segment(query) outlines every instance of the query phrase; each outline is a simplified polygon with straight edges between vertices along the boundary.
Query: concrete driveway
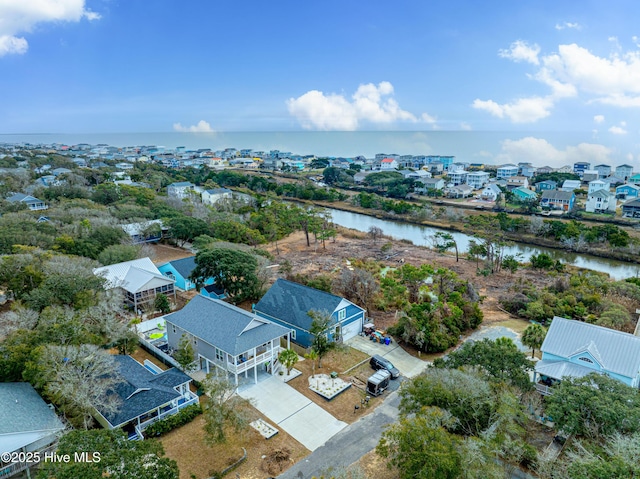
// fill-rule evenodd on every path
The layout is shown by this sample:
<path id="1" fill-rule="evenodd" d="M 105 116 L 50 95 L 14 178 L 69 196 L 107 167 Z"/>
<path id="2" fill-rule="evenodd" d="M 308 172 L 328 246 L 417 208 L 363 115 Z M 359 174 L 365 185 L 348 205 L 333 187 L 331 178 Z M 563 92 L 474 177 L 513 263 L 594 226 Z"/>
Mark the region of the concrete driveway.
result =
<path id="1" fill-rule="evenodd" d="M 391 361 L 404 377 L 413 378 L 425 370 L 429 363 L 414 357 L 407 353 L 400 347 L 395 342 L 388 346 L 372 341 L 367 337 L 356 336 L 346 341 L 346 344 L 371 356 L 377 354 Z"/>
<path id="2" fill-rule="evenodd" d="M 278 376 L 271 376 L 255 384 L 249 385 L 240 389 L 238 393 L 241 397 L 251 400 L 255 407 L 279 428 L 284 430 L 312 452 L 324 444 L 332 437 L 348 425 L 340 421 L 309 399 L 284 382 Z"/>

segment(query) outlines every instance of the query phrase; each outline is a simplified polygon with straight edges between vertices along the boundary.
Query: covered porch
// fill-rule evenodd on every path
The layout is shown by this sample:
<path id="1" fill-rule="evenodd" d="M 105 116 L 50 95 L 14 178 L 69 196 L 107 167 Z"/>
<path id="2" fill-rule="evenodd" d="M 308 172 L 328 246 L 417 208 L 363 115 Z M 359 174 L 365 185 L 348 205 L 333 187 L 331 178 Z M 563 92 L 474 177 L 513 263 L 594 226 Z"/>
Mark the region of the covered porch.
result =
<path id="1" fill-rule="evenodd" d="M 542 360 L 537 362 L 535 368 L 533 376 L 533 381 L 535 385 L 536 391 L 545 396 L 553 395 L 553 387 L 557 385 L 566 377 L 580 378 L 599 371 L 567 361 L 559 360 Z"/>

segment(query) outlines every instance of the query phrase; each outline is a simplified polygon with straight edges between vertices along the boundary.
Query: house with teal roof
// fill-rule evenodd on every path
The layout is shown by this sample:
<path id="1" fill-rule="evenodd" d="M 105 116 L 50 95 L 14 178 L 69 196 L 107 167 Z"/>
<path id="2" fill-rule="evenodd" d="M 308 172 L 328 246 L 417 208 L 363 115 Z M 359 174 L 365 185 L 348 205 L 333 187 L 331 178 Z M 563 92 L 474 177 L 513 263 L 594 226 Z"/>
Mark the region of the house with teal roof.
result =
<path id="1" fill-rule="evenodd" d="M 529 202 L 537 200 L 538 195 L 535 192 L 524 187 L 519 187 L 512 190 L 512 193 L 521 201 L 529 201 Z"/>

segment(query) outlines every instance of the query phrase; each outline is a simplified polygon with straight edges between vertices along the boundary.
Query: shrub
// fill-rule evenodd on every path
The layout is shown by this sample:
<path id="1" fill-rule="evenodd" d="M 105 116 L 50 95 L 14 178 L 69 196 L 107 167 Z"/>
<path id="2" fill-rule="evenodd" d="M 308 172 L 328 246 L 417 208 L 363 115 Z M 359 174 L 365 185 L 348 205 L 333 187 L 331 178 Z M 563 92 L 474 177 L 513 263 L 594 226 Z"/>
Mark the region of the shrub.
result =
<path id="1" fill-rule="evenodd" d="M 182 426 L 190 422 L 203 412 L 199 404 L 193 404 L 184 408 L 177 413 L 155 422 L 144 430 L 144 435 L 147 437 L 157 437 L 167 433 L 174 429 Z"/>

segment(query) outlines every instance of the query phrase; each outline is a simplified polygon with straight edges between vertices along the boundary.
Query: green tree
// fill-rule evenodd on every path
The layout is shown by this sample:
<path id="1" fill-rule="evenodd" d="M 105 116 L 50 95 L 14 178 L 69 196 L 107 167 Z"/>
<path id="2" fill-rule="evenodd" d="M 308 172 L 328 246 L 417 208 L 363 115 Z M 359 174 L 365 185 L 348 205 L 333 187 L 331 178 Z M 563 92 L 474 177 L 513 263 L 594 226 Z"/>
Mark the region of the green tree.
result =
<path id="1" fill-rule="evenodd" d="M 180 365 L 184 371 L 188 372 L 193 371 L 196 366 L 194 363 L 195 357 L 195 351 L 191 339 L 187 334 L 183 334 L 178 344 L 178 347 L 174 353 L 173 357 Z"/>
<path id="2" fill-rule="evenodd" d="M 534 356 L 535 350 L 540 348 L 546 336 L 547 331 L 544 327 L 539 324 L 534 323 L 527 326 L 522 335 L 522 343 L 526 346 L 532 348 L 532 359 Z"/>
<path id="3" fill-rule="evenodd" d="M 201 235 L 206 235 L 210 234 L 210 229 L 206 222 L 198 218 L 186 216 L 181 216 L 177 217 L 174 217 L 169 220 L 168 225 L 170 229 L 170 236 L 180 241 L 180 246 L 184 246 L 185 243 L 193 241 L 197 237 Z"/>
<path id="4" fill-rule="evenodd" d="M 158 311 L 162 312 L 164 314 L 168 314 L 171 310 L 171 305 L 166 294 L 160 293 L 155 296 L 154 302 L 154 308 Z"/>
<path id="5" fill-rule="evenodd" d="M 285 349 L 279 353 L 278 358 L 280 362 L 284 365 L 287 370 L 288 376 L 291 372 L 291 370 L 298 361 L 299 360 L 298 355 L 293 349 Z"/>
<path id="6" fill-rule="evenodd" d="M 140 248 L 134 245 L 114 244 L 107 247 L 98 255 L 98 261 L 104 265 L 109 265 L 137 259 Z"/>
<path id="7" fill-rule="evenodd" d="M 519 261 L 512 255 L 506 255 L 503 260 L 502 263 L 503 267 L 512 273 L 512 274 L 516 272 L 520 265 Z"/>
<path id="8" fill-rule="evenodd" d="M 457 242 L 452 234 L 444 232 L 439 231 L 434 234 L 434 244 L 437 251 L 441 252 L 445 252 L 452 248 L 455 250 L 456 258 L 457 263 L 459 259 L 458 247 Z"/>
<path id="9" fill-rule="evenodd" d="M 502 337 L 493 341 L 485 338 L 481 341 L 466 342 L 457 350 L 451 353 L 444 359 L 438 359 L 433 362 L 435 367 L 458 368 L 464 366 L 479 366 L 484 370 L 492 381 L 503 382 L 515 386 L 524 391 L 529 391 L 532 387 L 529 372 L 534 367 L 524 353 L 520 351 L 510 338 Z"/>
<path id="10" fill-rule="evenodd" d="M 205 441 L 211 444 L 226 443 L 227 437 L 225 430 L 228 426 L 233 427 L 236 432 L 240 432 L 248 427 L 253 415 L 250 402 L 236 394 L 236 388 L 226 377 L 218 378 L 209 374 L 202 383 L 203 390 L 209 399 L 203 406 Z"/>
<path id="11" fill-rule="evenodd" d="M 153 438 L 142 441 L 130 441 L 122 430 L 93 429 L 88 431 L 76 430 L 67 433 L 60 438 L 57 447 L 57 454 L 62 455 L 68 454 L 72 458 L 71 462 L 43 462 L 37 477 L 41 479 L 53 478 L 60 479 L 102 479 L 106 477 L 113 479 L 179 479 L 179 472 L 177 464 L 174 460 L 164 457 L 163 444 Z M 87 453 L 88 461 L 78 461 L 74 460 L 76 453 Z"/>
<path id="12" fill-rule="evenodd" d="M 198 252 L 195 259 L 196 265 L 190 279 L 200 286 L 209 278 L 213 278 L 215 283 L 222 287 L 229 298 L 236 303 L 259 297 L 260 291 L 260 282 L 257 274 L 258 264 L 257 260 L 253 255 L 241 251 L 223 248 L 207 248 Z"/>
<path id="13" fill-rule="evenodd" d="M 329 313 L 325 311 L 320 311 L 310 310 L 308 314 L 312 321 L 309 331 L 313 337 L 311 345 L 312 349 L 318 354 L 318 368 L 322 367 L 321 361 L 324 356 L 335 347 L 336 343 L 330 340 L 330 329 L 334 321 Z"/>
<path id="14" fill-rule="evenodd" d="M 389 465 L 398 468 L 400 479 L 458 479 L 462 473 L 462 459 L 459 452 L 461 441 L 458 437 L 448 432 L 445 427 L 451 420 L 450 416 L 445 412 L 437 408 L 426 408 L 421 413 L 412 418 L 403 418 L 384 432 L 381 440 L 376 449 L 378 453 L 389 461 Z"/>
<path id="15" fill-rule="evenodd" d="M 637 389 L 628 386 L 615 379 L 595 372 L 581 378 L 575 378 L 565 377 L 554 389 L 554 393 L 546 398 L 546 413 L 553 418 L 554 422 L 559 429 L 568 433 L 593 438 L 599 437 L 617 432 L 623 433 L 636 432 L 640 426 L 640 399 Z"/>

